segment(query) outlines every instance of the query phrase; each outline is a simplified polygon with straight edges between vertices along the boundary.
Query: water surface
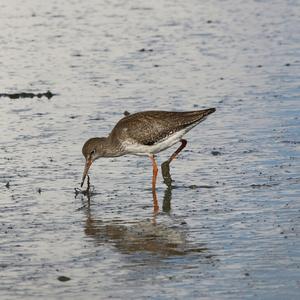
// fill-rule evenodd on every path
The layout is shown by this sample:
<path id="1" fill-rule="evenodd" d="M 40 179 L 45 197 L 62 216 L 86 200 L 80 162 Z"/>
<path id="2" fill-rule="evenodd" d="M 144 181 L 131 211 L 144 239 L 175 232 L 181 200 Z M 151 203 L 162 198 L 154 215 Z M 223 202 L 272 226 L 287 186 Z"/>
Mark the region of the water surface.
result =
<path id="1" fill-rule="evenodd" d="M 49 90 L 56 95 L 51 98 L 0 98 L 0 181 L 1 185 L 0 226 L 0 299 L 184 299 L 298 299 L 300 284 L 299 200 L 300 184 L 300 118 L 299 1 L 156 1 L 152 2 L 134 1 L 15 1 L 1 2 L 0 69 L 1 93 L 44 93 Z M 86 196 L 74 194 L 74 189 L 79 187 L 84 164 L 80 149 L 87 138 L 107 135 L 124 111 L 135 112 L 149 109 L 182 110 L 202 109 L 216 106 L 217 112 L 187 134 L 188 146 L 171 166 L 172 188 L 168 188 L 159 175 L 157 192 L 161 211 L 156 217 L 152 214 L 151 163 L 147 158 L 130 156 L 98 160 L 91 169 L 91 182 L 95 189 L 89 204 Z M 158 161 L 162 164 L 175 149 L 159 154 Z"/>

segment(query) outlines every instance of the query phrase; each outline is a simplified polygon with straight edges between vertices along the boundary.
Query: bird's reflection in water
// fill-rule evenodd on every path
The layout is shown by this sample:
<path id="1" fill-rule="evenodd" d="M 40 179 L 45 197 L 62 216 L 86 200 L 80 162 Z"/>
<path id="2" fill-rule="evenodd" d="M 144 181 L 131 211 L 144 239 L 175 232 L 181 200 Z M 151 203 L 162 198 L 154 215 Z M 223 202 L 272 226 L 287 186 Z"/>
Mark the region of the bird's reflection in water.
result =
<path id="1" fill-rule="evenodd" d="M 164 181 L 167 187 L 164 193 L 163 203 L 162 210 L 167 213 L 169 213 L 171 209 L 172 188 L 172 181 L 173 181 L 170 174 L 170 165 L 168 161 L 165 161 L 161 166 L 162 174 Z"/>
<path id="2" fill-rule="evenodd" d="M 94 194 L 89 192 L 82 195 L 87 201 L 83 208 L 86 214 L 85 229 L 85 234 L 93 239 L 97 244 L 112 243 L 121 253 L 148 252 L 164 256 L 183 255 L 191 253 L 198 253 L 204 256 L 206 260 L 212 261 L 214 256 L 210 254 L 204 243 L 198 243 L 192 242 L 187 240 L 188 231 L 186 223 L 182 220 L 178 220 L 178 218 L 170 216 L 166 222 L 166 218 L 171 209 L 172 187 L 172 181 L 169 170 L 169 164 L 165 163 L 162 166 L 162 172 L 165 184 L 167 185 L 164 195 L 162 210 L 165 214 L 160 215 L 154 206 L 152 216 L 148 220 L 136 221 L 120 220 L 120 219 L 104 221 L 96 217 L 92 211 L 91 198 Z M 153 194 L 153 205 L 157 199 L 157 196 Z M 162 216 L 161 223 L 157 221 Z"/>
<path id="3" fill-rule="evenodd" d="M 87 204 L 83 207 L 86 217 L 84 230 L 86 235 L 93 238 L 96 243 L 100 245 L 106 243 L 114 245 L 120 252 L 125 253 L 146 252 L 162 256 L 185 255 L 191 253 L 200 253 L 204 255 L 205 259 L 213 259 L 204 243 L 198 243 L 192 242 L 187 240 L 188 232 L 187 223 L 173 216 L 168 217 L 168 214 L 160 214 L 152 212 L 150 219 L 138 221 L 114 219 L 116 220 L 102 220 L 98 218 L 93 211 L 93 206 L 90 205 L 90 197 Z M 167 187 L 162 207 L 164 212 L 169 212 L 171 208 L 171 187 Z"/>
<path id="4" fill-rule="evenodd" d="M 163 256 L 182 255 L 195 252 L 202 253 L 207 253 L 208 249 L 202 244 L 195 245 L 187 241 L 187 230 L 186 225 L 182 225 L 174 226 L 156 222 L 148 220 L 130 222 L 118 219 L 116 220 L 103 221 L 93 217 L 90 206 L 86 206 L 86 211 L 85 234 L 95 240 L 97 244 L 109 243 L 114 245 L 121 253 L 149 252 Z"/>
<path id="5" fill-rule="evenodd" d="M 163 212 L 168 213 L 169 213 L 171 209 L 172 188 L 172 181 L 173 181 L 170 174 L 170 161 L 166 161 L 161 165 L 161 169 L 164 182 L 165 183 L 167 187 L 164 194 L 163 204 L 162 208 Z M 156 214 L 159 212 L 159 207 L 157 193 L 156 189 L 152 189 L 153 203 L 153 213 Z M 154 180 L 154 178 L 151 179 Z"/>

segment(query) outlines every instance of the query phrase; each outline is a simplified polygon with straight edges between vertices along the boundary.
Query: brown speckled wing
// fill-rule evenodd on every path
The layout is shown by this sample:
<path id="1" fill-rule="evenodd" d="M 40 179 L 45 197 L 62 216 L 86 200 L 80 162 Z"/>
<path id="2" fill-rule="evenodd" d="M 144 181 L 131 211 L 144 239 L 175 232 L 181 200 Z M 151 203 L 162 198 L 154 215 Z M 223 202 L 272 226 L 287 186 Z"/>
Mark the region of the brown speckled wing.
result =
<path id="1" fill-rule="evenodd" d="M 215 108 L 207 109 L 206 110 L 185 112 L 150 111 L 136 113 L 125 117 L 118 122 L 111 133 L 111 137 L 121 142 L 125 140 L 139 143 L 145 145 L 152 145 L 156 143 L 170 135 L 191 125 L 199 122 L 208 115 L 214 112 Z"/>

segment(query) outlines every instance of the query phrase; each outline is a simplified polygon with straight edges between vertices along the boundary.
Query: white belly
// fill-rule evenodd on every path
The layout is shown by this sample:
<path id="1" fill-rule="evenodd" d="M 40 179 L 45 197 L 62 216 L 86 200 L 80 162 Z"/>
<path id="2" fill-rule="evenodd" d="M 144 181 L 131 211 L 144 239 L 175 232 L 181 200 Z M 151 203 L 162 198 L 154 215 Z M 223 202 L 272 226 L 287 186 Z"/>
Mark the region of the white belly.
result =
<path id="1" fill-rule="evenodd" d="M 186 128 L 171 135 L 164 139 L 159 142 L 152 145 L 144 145 L 133 143 L 127 142 L 122 144 L 123 147 L 124 145 L 125 151 L 129 154 L 140 155 L 144 155 L 155 154 L 160 152 L 172 146 L 181 140 L 182 136 L 188 131 L 193 127 L 189 128 Z"/>

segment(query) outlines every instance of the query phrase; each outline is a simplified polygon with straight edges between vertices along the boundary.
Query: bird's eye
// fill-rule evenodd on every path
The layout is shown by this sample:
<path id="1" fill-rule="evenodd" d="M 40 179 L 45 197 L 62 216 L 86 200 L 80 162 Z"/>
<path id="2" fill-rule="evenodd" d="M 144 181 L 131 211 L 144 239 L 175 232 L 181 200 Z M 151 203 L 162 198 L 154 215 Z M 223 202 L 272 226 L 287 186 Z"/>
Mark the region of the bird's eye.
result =
<path id="1" fill-rule="evenodd" d="M 95 148 L 92 152 L 91 150 L 91 155 L 94 155 L 96 152 Z"/>

